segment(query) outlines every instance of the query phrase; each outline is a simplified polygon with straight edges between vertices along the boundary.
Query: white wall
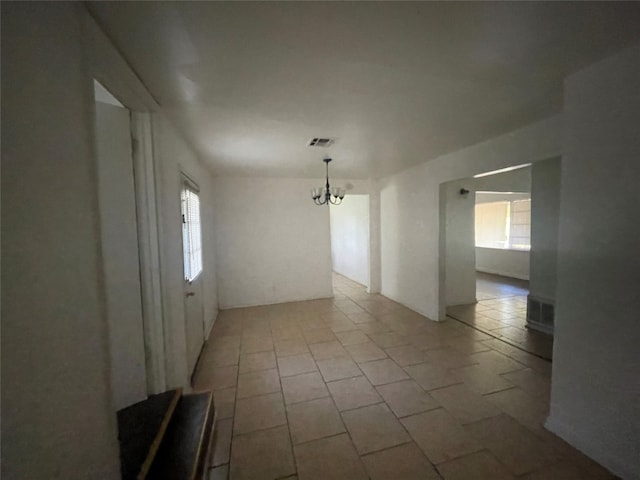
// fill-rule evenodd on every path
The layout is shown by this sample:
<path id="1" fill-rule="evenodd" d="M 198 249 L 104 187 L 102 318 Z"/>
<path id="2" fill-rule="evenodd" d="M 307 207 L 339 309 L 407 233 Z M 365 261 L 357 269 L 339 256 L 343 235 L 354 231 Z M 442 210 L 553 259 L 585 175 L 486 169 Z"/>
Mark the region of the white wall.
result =
<path id="1" fill-rule="evenodd" d="M 469 184 L 468 178 L 441 185 L 441 200 L 444 204 L 444 234 L 446 255 L 445 260 L 446 269 L 445 274 L 446 305 L 449 306 L 475 303 L 476 299 L 475 257 L 474 220 L 474 193 L 461 195 L 460 190 Z"/>
<path id="2" fill-rule="evenodd" d="M 3 168 L 2 203 L 19 208 L 3 209 L 2 356 L 2 381 L 4 389 L 2 414 L 2 476 L 9 479 L 38 478 L 120 478 L 115 409 L 111 401 L 109 348 L 99 222 L 97 163 L 95 147 L 93 81 L 96 77 L 133 110 L 144 111 L 157 105 L 80 4 L 60 3 L 2 3 Z M 164 207 L 179 209 L 179 195 L 167 191 L 168 181 L 158 164 L 158 184 L 167 201 L 157 212 L 170 239 L 163 236 L 163 286 L 167 291 L 164 315 L 167 331 L 174 331 L 167 339 L 169 385 L 188 385 L 188 375 L 172 348 L 184 333 L 183 311 L 171 311 L 182 300 L 180 237 L 166 221 L 173 214 Z M 156 155 L 162 156 L 165 172 L 181 161 L 203 181 L 207 206 L 204 235 L 213 239 L 211 179 L 159 112 L 155 114 Z M 205 243 L 205 310 L 209 323 L 214 319 L 216 302 L 215 271 L 212 242 Z M 179 292 L 174 289 L 173 279 L 178 278 Z"/>
<path id="3" fill-rule="evenodd" d="M 530 295 L 542 300 L 553 302 L 556 294 L 558 230 L 561 184 L 561 159 L 557 158 L 536 163 L 532 170 L 531 241 Z"/>
<path id="4" fill-rule="evenodd" d="M 532 166 L 527 166 L 510 171 L 476 178 L 471 178 L 468 188 L 472 187 L 476 191 L 507 192 L 531 192 Z M 514 164 L 520 164 L 519 159 L 513 159 Z"/>
<path id="5" fill-rule="evenodd" d="M 380 181 L 381 191 L 381 239 L 382 293 L 433 319 L 444 318 L 445 297 L 444 276 L 440 277 L 440 263 L 445 255 L 445 242 L 441 237 L 439 184 L 445 182 L 518 164 L 533 162 L 559 155 L 561 140 L 561 117 L 555 116 L 524 128 L 453 153 L 445 155 Z"/>
<path id="6" fill-rule="evenodd" d="M 556 317 L 550 418 L 546 426 L 627 480 L 640 478 L 640 378 L 640 323 L 638 313 L 638 293 L 640 289 L 640 224 L 638 215 L 640 167 L 640 43 L 633 47 L 593 65 L 567 78 L 565 82 L 564 115 L 565 120 L 564 147 L 561 170 L 562 185 L 559 224 Z"/>
<path id="7" fill-rule="evenodd" d="M 380 219 L 380 193 L 377 181 L 371 180 L 369 183 L 369 241 L 369 270 L 368 293 L 379 293 L 381 289 L 381 270 Z"/>
<path id="8" fill-rule="evenodd" d="M 215 237 L 220 308 L 270 304 L 332 296 L 330 231 L 329 226 L 329 207 L 315 205 L 309 195 L 310 188 L 322 182 L 310 179 L 266 178 L 236 178 L 220 177 L 214 179 L 214 199 L 216 207 Z"/>
<path id="9" fill-rule="evenodd" d="M 516 193 L 490 193 L 476 192 L 476 204 L 497 202 L 501 201 L 505 201 L 524 200 L 531 198 L 531 195 L 528 193 L 524 193 L 520 194 Z"/>
<path id="10" fill-rule="evenodd" d="M 363 285 L 368 286 L 369 280 L 369 195 L 359 195 L 347 194 L 340 205 L 330 205 L 331 254 L 332 258 L 332 267 L 334 271 Z"/>
<path id="11" fill-rule="evenodd" d="M 82 55 L 81 4 L 59 3 L 3 3 L 2 7 L 2 247 L 2 477 L 6 479 L 85 478 L 120 479 L 115 413 L 112 409 L 109 382 L 108 334 L 101 277 L 96 164 L 93 146 L 93 84 Z"/>
<path id="12" fill-rule="evenodd" d="M 530 266 L 530 252 L 514 250 L 477 247 L 475 248 L 476 256 L 476 270 L 482 272 L 490 273 L 525 280 L 529 280 Z"/>

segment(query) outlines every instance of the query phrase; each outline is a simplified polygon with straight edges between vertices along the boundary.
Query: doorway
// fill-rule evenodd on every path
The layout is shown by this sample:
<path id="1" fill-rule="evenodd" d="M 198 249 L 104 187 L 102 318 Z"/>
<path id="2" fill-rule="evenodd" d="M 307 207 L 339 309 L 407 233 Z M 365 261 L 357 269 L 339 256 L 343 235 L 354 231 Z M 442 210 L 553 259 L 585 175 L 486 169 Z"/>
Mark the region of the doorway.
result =
<path id="1" fill-rule="evenodd" d="M 147 398 L 147 373 L 145 351 L 139 247 L 132 139 L 131 112 L 103 86 L 95 80 L 94 85 L 95 100 L 96 144 L 98 163 L 98 196 L 100 216 L 100 227 L 111 362 L 111 387 L 114 406 L 117 410 Z"/>
<path id="2" fill-rule="evenodd" d="M 535 195 L 533 166 L 527 165 L 507 171 L 490 172 L 441 185 L 442 216 L 444 254 L 441 269 L 444 273 L 444 315 L 465 323 L 493 337 L 546 359 L 552 359 L 553 336 L 532 327 L 530 319 L 531 307 L 530 275 L 541 270 L 542 263 L 533 253 L 535 243 L 540 251 L 548 251 L 549 244 L 540 249 L 541 242 L 535 236 L 532 208 L 537 199 L 542 206 L 546 200 L 545 195 Z M 537 213 L 537 230 L 546 231 L 553 222 L 553 215 Z M 559 191 L 559 184 L 552 186 Z"/>
<path id="3" fill-rule="evenodd" d="M 343 276 L 365 287 L 369 287 L 370 267 L 369 194 L 347 194 L 340 205 L 330 205 L 330 214 L 331 247 L 332 267 L 333 272 Z"/>

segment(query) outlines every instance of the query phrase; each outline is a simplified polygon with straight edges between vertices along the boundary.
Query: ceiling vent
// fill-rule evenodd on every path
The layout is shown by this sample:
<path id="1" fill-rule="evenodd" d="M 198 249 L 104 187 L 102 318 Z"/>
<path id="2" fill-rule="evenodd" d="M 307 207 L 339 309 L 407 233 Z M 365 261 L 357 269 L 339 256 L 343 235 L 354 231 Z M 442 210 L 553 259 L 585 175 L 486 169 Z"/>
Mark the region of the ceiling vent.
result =
<path id="1" fill-rule="evenodd" d="M 328 138 L 313 138 L 308 142 L 308 146 L 313 147 L 328 147 L 335 143 L 335 140 Z"/>

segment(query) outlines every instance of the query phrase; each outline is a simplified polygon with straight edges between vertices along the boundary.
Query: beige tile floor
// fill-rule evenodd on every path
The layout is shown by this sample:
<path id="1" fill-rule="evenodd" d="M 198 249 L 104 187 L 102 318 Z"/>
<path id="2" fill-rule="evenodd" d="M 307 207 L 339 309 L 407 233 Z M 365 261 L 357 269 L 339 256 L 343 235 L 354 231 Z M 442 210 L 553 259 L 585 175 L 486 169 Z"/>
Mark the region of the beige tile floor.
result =
<path id="1" fill-rule="evenodd" d="M 539 332 L 527 329 L 526 324 L 528 282 L 520 280 L 477 272 L 477 278 L 476 297 L 480 300 L 475 304 L 447 307 L 447 315 L 515 347 L 546 359 L 551 359 L 553 352 L 553 337 Z"/>
<path id="2" fill-rule="evenodd" d="M 457 321 L 434 322 L 382 296 L 366 294 L 364 287 L 334 274 L 335 298 L 221 311 L 195 377 L 195 389 L 213 389 L 218 413 L 217 436 L 209 479 L 387 479 L 391 480 L 412 479 L 603 479 L 616 478 L 543 428 L 549 401 L 550 363 L 513 347 Z"/>

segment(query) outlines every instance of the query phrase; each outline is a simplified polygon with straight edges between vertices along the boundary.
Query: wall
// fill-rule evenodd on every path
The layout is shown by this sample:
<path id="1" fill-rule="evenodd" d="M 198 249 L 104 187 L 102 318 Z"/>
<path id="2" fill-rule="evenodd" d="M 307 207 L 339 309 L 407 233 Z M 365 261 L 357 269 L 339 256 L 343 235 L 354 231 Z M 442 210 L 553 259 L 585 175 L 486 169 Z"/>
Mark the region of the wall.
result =
<path id="1" fill-rule="evenodd" d="M 467 188 L 472 188 L 476 191 L 507 192 L 531 192 L 532 166 L 529 166 L 506 172 L 483 176 L 478 178 L 470 178 Z M 512 159 L 515 163 L 520 164 L 519 159 Z"/>
<path id="2" fill-rule="evenodd" d="M 524 200 L 531 198 L 531 194 L 529 193 L 517 194 L 519 193 L 495 193 L 493 194 L 489 193 L 477 192 L 476 195 L 475 204 L 487 203 L 503 201 Z"/>
<path id="3" fill-rule="evenodd" d="M 482 272 L 490 273 L 525 280 L 529 280 L 530 272 L 530 252 L 526 251 L 499 249 L 476 247 L 476 270 Z"/>
<path id="4" fill-rule="evenodd" d="M 168 333 L 166 349 L 171 354 L 167 359 L 167 387 L 188 386 L 191 373 L 187 365 L 187 354 L 183 284 L 182 229 L 180 203 L 181 171 L 193 180 L 200 187 L 203 254 L 203 299 L 205 332 L 208 333 L 217 315 L 218 298 L 217 291 L 215 252 L 214 209 L 217 204 L 214 198 L 213 180 L 210 174 L 164 116 L 156 113 L 153 119 L 154 141 L 154 151 L 157 162 L 157 182 L 159 205 L 160 253 L 165 329 Z"/>
<path id="5" fill-rule="evenodd" d="M 93 83 L 86 70 L 82 52 L 81 5 L 65 3 L 12 3 L 2 2 L 2 224 L 2 394 L 2 479 L 49 479 L 120 478 L 115 417 L 110 401 L 106 313 L 101 278 L 96 165 L 93 147 Z"/>
<path id="6" fill-rule="evenodd" d="M 205 314 L 209 329 L 217 313 L 211 177 L 167 121 L 147 91 L 80 4 L 58 3 L 6 3 L 2 4 L 3 165 L 2 204 L 20 207 L 3 210 L 2 246 L 4 262 L 2 300 L 3 394 L 2 424 L 2 478 L 120 478 L 114 406 L 111 401 L 109 351 L 98 207 L 97 161 L 94 140 L 93 78 L 97 78 L 132 110 L 143 112 L 155 109 L 153 131 L 156 165 L 150 164 L 150 171 L 156 178 L 160 201 L 157 213 L 161 229 L 160 235 L 163 299 L 158 318 L 165 325 L 159 336 L 166 352 L 167 386 L 189 386 L 184 351 L 184 322 L 182 304 L 182 273 L 178 182 L 179 165 L 184 166 L 203 188 Z"/>
<path id="7" fill-rule="evenodd" d="M 369 279 L 369 195 L 354 195 L 350 194 L 345 196 L 341 205 L 330 205 L 330 222 L 332 267 L 334 271 L 367 287 Z"/>
<path id="8" fill-rule="evenodd" d="M 444 233 L 446 254 L 445 261 L 446 270 L 445 275 L 446 305 L 449 306 L 476 303 L 475 257 L 474 220 L 474 193 L 460 195 L 460 190 L 470 183 L 468 178 L 441 185 L 441 200 L 444 204 Z"/>
<path id="9" fill-rule="evenodd" d="M 531 213 L 531 242 L 530 295 L 554 303 L 556 291 L 558 229 L 560 204 L 561 178 L 561 163 L 560 158 L 556 158 L 537 163 L 533 167 L 531 193 L 532 198 Z"/>
<path id="10" fill-rule="evenodd" d="M 381 257 L 380 234 L 380 193 L 377 181 L 371 180 L 369 183 L 369 218 L 370 222 L 369 227 L 369 270 L 368 293 L 379 293 L 381 289 Z"/>
<path id="11" fill-rule="evenodd" d="M 457 179 L 518 164 L 533 162 L 559 156 L 561 144 L 561 116 L 554 116 L 521 129 L 441 157 L 409 169 L 380 181 L 381 195 L 381 239 L 382 293 L 433 319 L 444 318 L 445 295 L 444 274 L 440 277 L 440 267 L 446 253 L 444 231 L 440 224 L 441 203 L 439 184 Z"/>
<path id="12" fill-rule="evenodd" d="M 310 189 L 322 181 L 309 179 L 265 178 L 233 178 L 222 177 L 214 179 L 214 199 L 216 206 L 215 236 L 220 308 L 227 308 L 278 303 L 332 296 L 330 231 L 329 226 L 329 207 L 315 205 L 309 195 Z"/>
<path id="13" fill-rule="evenodd" d="M 640 176 L 640 88 L 640 44 L 593 65 L 567 78 L 565 82 L 564 114 L 565 118 L 564 149 L 561 171 L 562 186 L 559 225 L 555 337 L 550 416 L 546 426 L 622 477 L 628 479 L 640 479 L 640 411 L 637 404 L 640 393 L 640 323 L 638 319 L 638 292 L 640 288 L 640 224 L 638 220 L 638 180 Z"/>

